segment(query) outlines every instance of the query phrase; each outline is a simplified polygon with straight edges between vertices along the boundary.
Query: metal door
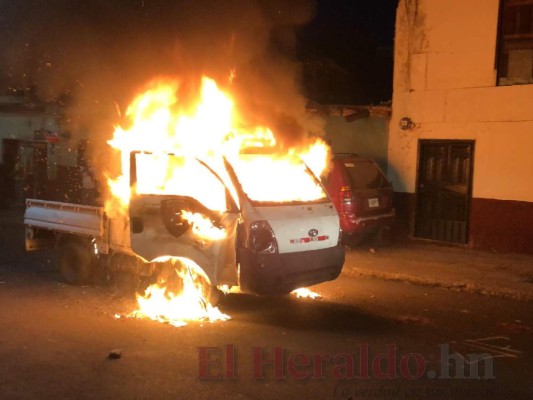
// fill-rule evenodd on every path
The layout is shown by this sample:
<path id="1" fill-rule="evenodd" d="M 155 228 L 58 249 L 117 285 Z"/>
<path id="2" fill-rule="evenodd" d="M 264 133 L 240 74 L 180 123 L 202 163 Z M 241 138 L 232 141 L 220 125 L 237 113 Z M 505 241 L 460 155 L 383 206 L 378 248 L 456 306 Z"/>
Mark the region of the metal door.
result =
<path id="1" fill-rule="evenodd" d="M 218 176 L 204 164 L 198 161 L 190 161 L 196 165 L 194 176 L 188 178 L 197 180 L 199 185 L 208 175 L 210 184 L 206 189 L 213 198 L 217 193 L 226 198 L 226 212 L 214 211 L 200 201 L 183 192 L 176 191 L 175 194 L 141 194 L 132 192 L 139 190 L 141 170 L 138 157 L 147 157 L 135 151 L 130 157 L 131 169 L 132 197 L 129 205 L 131 249 L 138 255 L 149 261 L 162 256 L 183 257 L 192 260 L 203 269 L 212 285 L 237 284 L 237 278 L 235 246 L 236 232 L 240 214 L 226 187 Z M 183 218 L 183 213 L 187 211 L 197 213 L 211 221 L 213 227 L 225 232 L 222 238 L 200 237 Z M 157 174 L 167 174 L 173 169 L 164 167 L 158 171 L 150 168 L 150 174 L 145 174 L 148 178 L 157 180 Z"/>
<path id="2" fill-rule="evenodd" d="M 468 240 L 468 227 L 472 186 L 473 155 L 474 141 L 432 140 L 420 140 L 419 145 L 418 174 L 416 194 L 415 236 L 420 238 L 453 243 L 465 244 Z"/>

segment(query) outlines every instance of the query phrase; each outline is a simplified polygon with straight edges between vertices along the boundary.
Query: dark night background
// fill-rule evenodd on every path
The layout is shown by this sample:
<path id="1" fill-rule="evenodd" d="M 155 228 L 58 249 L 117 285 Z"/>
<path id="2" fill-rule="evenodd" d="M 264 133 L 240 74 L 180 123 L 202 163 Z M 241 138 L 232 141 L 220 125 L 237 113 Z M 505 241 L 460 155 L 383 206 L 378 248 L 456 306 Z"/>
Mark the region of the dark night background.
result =
<path id="1" fill-rule="evenodd" d="M 373 104 L 390 100 L 392 96 L 393 38 L 397 0 L 318 0 L 315 19 L 302 29 L 299 35 L 298 56 L 304 63 L 304 75 L 307 94 L 311 99 L 324 104 Z"/>
<path id="2" fill-rule="evenodd" d="M 235 68 L 237 72 L 236 97 L 251 110 L 262 110 L 255 118 L 283 120 L 287 129 L 286 118 L 278 118 L 281 108 L 289 115 L 306 99 L 323 104 L 374 104 L 391 100 L 393 37 L 396 0 L 292 0 L 221 1 L 199 0 L 194 1 L 162 0 L 0 0 L 0 34 L 3 39 L 0 45 L 0 93 L 19 91 L 36 99 L 46 101 L 61 101 L 67 105 L 83 109 L 85 113 L 101 113 L 102 108 L 115 110 L 117 104 L 123 107 L 147 80 L 159 75 L 182 76 L 207 74 L 222 82 L 227 78 L 229 70 Z"/>

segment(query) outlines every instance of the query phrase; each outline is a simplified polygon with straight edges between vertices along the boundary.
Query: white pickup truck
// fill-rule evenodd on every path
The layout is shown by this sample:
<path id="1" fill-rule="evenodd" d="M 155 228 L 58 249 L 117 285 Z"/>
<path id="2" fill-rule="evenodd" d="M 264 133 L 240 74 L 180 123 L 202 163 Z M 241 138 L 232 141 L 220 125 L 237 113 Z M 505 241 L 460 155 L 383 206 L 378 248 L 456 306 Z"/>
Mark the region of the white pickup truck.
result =
<path id="1" fill-rule="evenodd" d="M 298 287 L 303 287 L 334 279 L 339 275 L 344 261 L 344 250 L 340 243 L 339 219 L 335 208 L 315 176 L 304 166 L 321 192 L 314 200 L 268 201 L 253 201 L 244 171 L 226 161 L 224 179 L 203 161 L 197 160 L 197 171 L 194 177 L 200 183 L 209 182 L 207 199 L 222 198 L 226 205 L 224 212 L 213 210 L 209 201 L 200 202 L 186 192 L 174 191 L 158 193 L 142 193 L 143 181 L 154 177 L 136 170 L 145 153 L 132 151 L 130 159 L 131 197 L 127 215 L 109 217 L 102 207 L 28 199 L 24 218 L 26 229 L 26 250 L 35 250 L 56 246 L 58 268 L 65 280 L 73 285 L 88 281 L 97 268 L 108 267 L 127 269 L 145 275 L 152 273 L 150 262 L 164 256 L 189 258 L 201 267 L 210 285 L 217 287 L 239 287 L 240 291 L 259 295 L 287 293 Z M 187 211 L 198 213 L 208 218 L 214 227 L 225 233 L 223 237 L 207 238 L 198 235 L 183 215 Z M 258 170 L 253 179 L 263 180 L 260 187 L 266 193 L 281 183 L 269 178 L 268 171 Z M 289 176 L 283 184 L 298 191 L 298 182 L 292 182 Z"/>

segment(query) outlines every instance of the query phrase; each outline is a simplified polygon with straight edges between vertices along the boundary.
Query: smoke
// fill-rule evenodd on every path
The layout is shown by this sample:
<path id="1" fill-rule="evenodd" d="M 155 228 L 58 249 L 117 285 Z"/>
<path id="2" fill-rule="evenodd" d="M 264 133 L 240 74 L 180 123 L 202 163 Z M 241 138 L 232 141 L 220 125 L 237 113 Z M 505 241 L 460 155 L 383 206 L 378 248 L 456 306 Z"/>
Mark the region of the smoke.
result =
<path id="1" fill-rule="evenodd" d="M 108 139 L 128 104 L 147 82 L 158 76 L 176 77 L 182 82 L 188 82 L 192 90 L 202 74 L 212 77 L 233 94 L 239 109 L 250 125 L 265 124 L 271 127 L 278 138 L 288 145 L 299 142 L 309 134 L 321 134 L 322 122 L 308 116 L 305 111 L 306 99 L 301 95 L 299 66 L 294 57 L 298 29 L 313 18 L 315 6 L 311 0 L 223 0 L 191 0 L 187 1 L 165 0 L 0 0 L 0 32 L 5 39 L 0 48 L 0 83 L 5 87 L 33 87 L 37 96 L 48 101 L 60 100 L 69 107 L 62 119 L 63 127 L 76 136 L 87 136 L 97 149 Z M 235 79 L 229 84 L 230 71 L 235 71 Z"/>

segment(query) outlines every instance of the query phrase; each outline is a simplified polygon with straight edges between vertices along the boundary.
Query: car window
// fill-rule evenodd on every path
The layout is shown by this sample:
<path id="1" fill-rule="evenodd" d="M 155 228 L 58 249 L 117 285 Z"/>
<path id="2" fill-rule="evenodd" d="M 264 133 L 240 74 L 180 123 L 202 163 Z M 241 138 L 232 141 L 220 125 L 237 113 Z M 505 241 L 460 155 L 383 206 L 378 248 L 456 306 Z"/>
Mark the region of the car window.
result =
<path id="1" fill-rule="evenodd" d="M 384 188 L 389 186 L 388 182 L 385 177 L 376 165 L 371 160 L 360 160 L 356 161 L 345 161 L 344 165 L 349 175 L 351 186 L 354 190 L 369 189 L 377 189 Z"/>
<path id="2" fill-rule="evenodd" d="M 216 176 L 197 160 L 193 158 L 186 158 L 168 154 L 137 153 L 135 157 L 136 163 L 136 194 L 176 195 L 192 197 L 211 210 L 223 211 L 227 210 L 226 195 L 226 188 Z"/>
<path id="3" fill-rule="evenodd" d="M 267 203 L 274 203 L 281 204 L 307 202 L 313 201 L 320 202 L 329 200 L 326 193 L 318 180 L 301 160 L 257 154 L 243 154 L 229 160 L 242 189 L 252 204 Z"/>

